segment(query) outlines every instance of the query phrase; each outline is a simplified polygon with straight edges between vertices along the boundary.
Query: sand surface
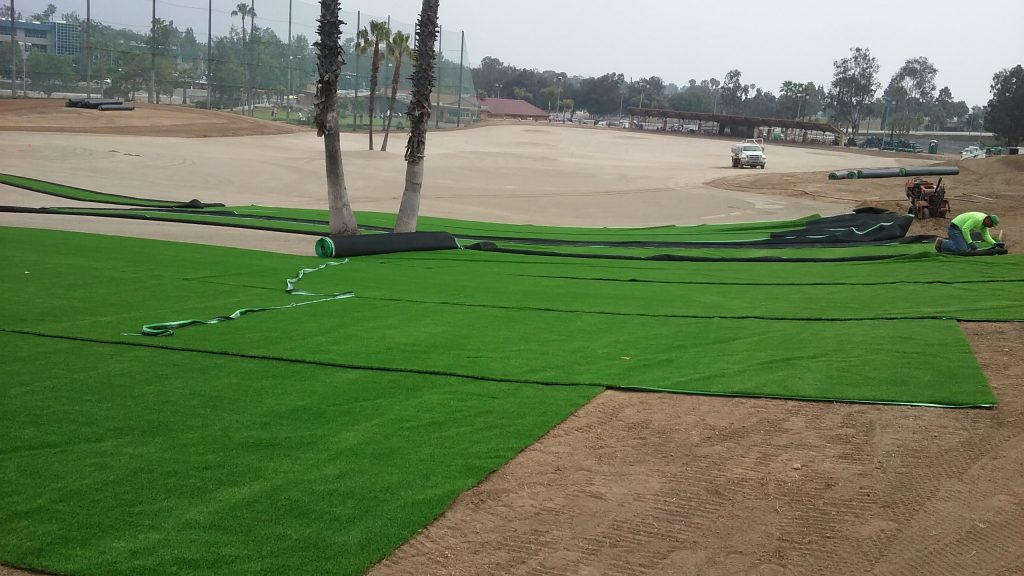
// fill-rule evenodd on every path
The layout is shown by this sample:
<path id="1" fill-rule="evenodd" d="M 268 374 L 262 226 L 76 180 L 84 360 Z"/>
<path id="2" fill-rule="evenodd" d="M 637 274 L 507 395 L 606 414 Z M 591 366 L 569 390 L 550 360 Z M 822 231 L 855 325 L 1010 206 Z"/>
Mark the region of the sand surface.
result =
<path id="1" fill-rule="evenodd" d="M 965 331 L 1001 404 L 993 410 L 957 410 L 617 392 L 605 392 L 478 486 L 463 494 L 445 514 L 372 570 L 371 574 L 722 574 L 916 574 L 1017 576 L 1024 573 L 1024 324 L 964 324 Z M 899 182 L 827 183 L 821 171 L 838 168 L 922 164 L 928 160 L 847 154 L 838 150 L 770 147 L 767 171 L 727 169 L 727 142 L 714 139 L 517 124 L 430 135 L 423 213 L 511 222 L 615 226 L 738 221 L 840 212 L 859 202 L 900 204 Z M 259 137 L 192 139 L 11 132 L 0 143 L 5 171 L 117 193 L 178 199 L 323 207 L 321 143 L 308 133 Z M 0 224 L 51 227 L 245 246 L 302 254 L 311 239 L 280 234 L 78 217 L 0 214 Z M 1012 249 L 1022 229 L 1019 164 L 1007 160 L 965 167 L 963 180 L 949 179 L 955 209 L 1000 210 Z M 346 174 L 355 209 L 395 211 L 403 178 L 400 152 L 364 152 L 365 134 L 344 137 Z M 67 200 L 37 197 L 0 186 L 0 204 L 71 205 Z M 936 350 L 907 350 L 908 361 L 925 362 Z M 930 221 L 915 226 L 941 231 L 946 222 Z M 967 193 L 992 198 L 971 203 Z M 0 567 L 0 576 L 25 574 Z"/>

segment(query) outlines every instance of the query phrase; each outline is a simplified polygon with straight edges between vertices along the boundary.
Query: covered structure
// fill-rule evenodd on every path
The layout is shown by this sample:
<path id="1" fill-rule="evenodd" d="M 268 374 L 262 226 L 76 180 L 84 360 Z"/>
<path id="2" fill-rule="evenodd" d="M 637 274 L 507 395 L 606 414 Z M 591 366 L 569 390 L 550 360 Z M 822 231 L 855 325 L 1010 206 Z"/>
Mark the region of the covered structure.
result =
<path id="1" fill-rule="evenodd" d="M 659 129 L 668 130 L 668 120 L 672 119 L 693 121 L 698 123 L 713 122 L 717 125 L 718 135 L 724 135 L 727 127 L 733 136 L 746 137 L 754 137 L 756 128 L 770 128 L 793 129 L 811 132 L 821 132 L 835 135 L 834 143 L 842 144 L 843 130 L 831 124 L 799 120 L 700 112 L 695 112 L 648 108 L 629 108 L 630 126 L 635 126 L 641 119 L 645 124 L 648 119 L 657 119 L 661 125 Z"/>
<path id="2" fill-rule="evenodd" d="M 549 119 L 549 113 L 524 100 L 516 99 L 490 98 L 480 100 L 481 112 L 490 118 L 545 120 Z"/>

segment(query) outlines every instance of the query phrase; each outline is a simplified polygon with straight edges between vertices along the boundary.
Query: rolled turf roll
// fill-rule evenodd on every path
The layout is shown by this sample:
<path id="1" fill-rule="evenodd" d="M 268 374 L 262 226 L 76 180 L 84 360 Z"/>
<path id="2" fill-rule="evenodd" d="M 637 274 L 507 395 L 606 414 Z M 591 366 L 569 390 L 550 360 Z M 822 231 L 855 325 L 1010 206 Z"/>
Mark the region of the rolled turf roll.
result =
<path id="1" fill-rule="evenodd" d="M 315 245 L 316 254 L 321 257 L 343 257 L 401 252 L 459 249 L 459 244 L 449 232 L 413 232 L 411 233 L 391 233 L 363 234 L 351 236 L 334 235 L 320 238 Z"/>
<path id="2" fill-rule="evenodd" d="M 900 168 L 869 168 L 867 169 L 858 169 L 858 178 L 886 178 L 902 176 Z"/>
<path id="3" fill-rule="evenodd" d="M 933 166 L 931 167 L 924 167 L 908 168 L 904 169 L 905 173 L 904 176 L 947 176 L 958 175 L 960 171 L 958 167 L 940 167 Z"/>
<path id="4" fill-rule="evenodd" d="M 844 169 L 830 172 L 828 175 L 829 180 L 836 180 L 853 179 L 857 178 L 857 171 L 854 169 Z"/>
<path id="5" fill-rule="evenodd" d="M 135 109 L 134 105 L 130 104 L 125 104 L 103 104 L 98 106 L 97 109 L 100 111 L 131 111 Z"/>

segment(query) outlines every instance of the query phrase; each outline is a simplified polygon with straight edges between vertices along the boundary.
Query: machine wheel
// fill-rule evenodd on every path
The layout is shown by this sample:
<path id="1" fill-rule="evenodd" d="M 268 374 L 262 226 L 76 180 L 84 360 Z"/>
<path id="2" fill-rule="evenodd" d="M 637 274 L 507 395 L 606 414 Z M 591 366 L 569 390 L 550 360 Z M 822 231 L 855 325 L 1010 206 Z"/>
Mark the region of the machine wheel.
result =
<path id="1" fill-rule="evenodd" d="M 737 159 L 733 158 L 732 161 L 732 167 L 735 168 L 739 167 Z"/>
<path id="2" fill-rule="evenodd" d="M 926 207 L 922 208 L 921 209 L 920 219 L 927 219 L 931 216 L 930 209 Z"/>
<path id="3" fill-rule="evenodd" d="M 760 165 L 760 169 L 762 169 L 762 170 L 766 168 L 766 166 L 767 165 L 764 164 Z"/>

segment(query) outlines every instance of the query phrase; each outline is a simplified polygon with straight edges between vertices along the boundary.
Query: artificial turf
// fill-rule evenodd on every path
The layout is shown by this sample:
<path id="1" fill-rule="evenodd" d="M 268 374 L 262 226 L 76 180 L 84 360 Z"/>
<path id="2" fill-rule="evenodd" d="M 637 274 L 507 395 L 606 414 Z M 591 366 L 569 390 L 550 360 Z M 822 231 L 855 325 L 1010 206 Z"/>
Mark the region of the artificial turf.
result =
<path id="1" fill-rule="evenodd" d="M 0 564 L 74 575 L 249 574 L 360 574 L 445 510 L 456 496 L 484 478 L 600 391 L 596 388 L 491 383 L 446 377 L 363 371 L 0 332 L 4 361 L 0 367 L 0 390 L 4 419 L 0 436 Z"/>
<path id="2" fill-rule="evenodd" d="M 95 191 L 42 180 L 9 174 L 0 173 L 0 183 L 58 197 L 81 201 L 130 206 L 172 207 L 181 203 L 177 201 L 162 200 L 132 197 Z"/>
<path id="3" fill-rule="evenodd" d="M 6 353 L 0 376 L 5 421 L 0 440 L 0 563 L 73 574 L 271 573 L 360 573 L 444 510 L 458 493 L 477 482 L 607 386 L 713 394 L 967 406 L 996 403 L 955 319 L 1024 320 L 1024 261 L 1017 257 L 959 259 L 914 253 L 886 262 L 761 264 L 600 261 L 456 251 L 362 257 L 306 276 L 299 287 L 315 294 L 355 290 L 355 298 L 254 314 L 232 322 L 183 329 L 165 338 L 124 335 L 152 322 L 219 316 L 247 307 L 276 306 L 317 297 L 285 295 L 284 280 L 320 259 L 217 247 L 41 230 L 0 228 L 0 286 L 9 305 L 0 309 L 0 344 Z M 907 361 L 908 351 L 941 350 L 927 365 Z"/>
<path id="4" fill-rule="evenodd" d="M 464 251 L 362 257 L 306 277 L 301 288 L 319 293 L 356 292 L 356 298 L 252 315 L 225 325 L 185 329 L 169 339 L 121 336 L 154 322 L 209 318 L 249 307 L 279 306 L 295 300 L 283 292 L 283 280 L 316 260 L 234 249 L 44 231 L 4 231 L 0 236 L 12 249 L 5 256 L 6 269 L 33 269 L 32 275 L 6 283 L 5 292 L 25 305 L 4 313 L 2 329 L 346 367 L 450 375 L 484 380 L 598 386 L 817 399 L 981 406 L 995 402 L 957 325 L 949 319 L 1008 320 L 1023 318 L 1020 259 L 1004 257 L 993 270 L 962 259 L 909 256 L 903 268 L 890 262 L 825 264 L 645 263 L 606 261 L 596 264 L 556 258 L 536 261 Z M 934 366 L 906 366 L 902 348 L 938 346 L 944 350 L 940 370 L 951 377 L 936 382 Z M 338 338 L 337 326 L 356 325 L 373 337 L 356 340 Z M 55 287 L 67 276 L 91 283 L 86 291 Z M 60 250 L 73 242 L 80 254 Z"/>

